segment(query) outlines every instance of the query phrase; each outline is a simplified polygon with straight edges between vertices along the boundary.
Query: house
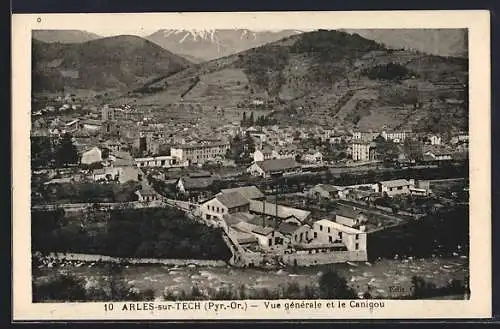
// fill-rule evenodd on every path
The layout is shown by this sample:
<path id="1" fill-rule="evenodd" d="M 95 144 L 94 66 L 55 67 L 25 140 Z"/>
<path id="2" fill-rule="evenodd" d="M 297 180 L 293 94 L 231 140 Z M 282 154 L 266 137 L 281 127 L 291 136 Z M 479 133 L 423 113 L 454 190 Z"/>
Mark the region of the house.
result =
<path id="1" fill-rule="evenodd" d="M 285 238 L 280 232 L 269 226 L 265 227 L 256 226 L 251 232 L 258 238 L 259 244 L 261 248 L 270 248 L 274 246 L 283 246 L 285 242 Z"/>
<path id="2" fill-rule="evenodd" d="M 170 154 L 178 159 L 182 163 L 187 161 L 191 164 L 202 164 L 206 162 L 213 161 L 217 161 L 223 159 L 230 147 L 229 142 L 225 142 L 209 143 L 205 143 L 187 144 L 171 148 Z"/>
<path id="3" fill-rule="evenodd" d="M 340 198 L 340 194 L 341 188 L 332 185 L 326 184 L 318 184 L 310 189 L 308 194 L 312 197 L 328 199 L 333 199 Z"/>
<path id="4" fill-rule="evenodd" d="M 168 155 L 170 156 L 143 157 L 145 158 L 135 158 L 134 161 L 137 167 L 162 167 L 166 168 L 177 167 L 184 167 L 188 166 L 188 162 L 182 163 L 178 162 L 178 158 Z"/>
<path id="5" fill-rule="evenodd" d="M 273 159 L 253 163 L 249 168 L 248 166 L 247 172 L 251 174 L 256 176 L 260 176 L 266 178 L 273 176 L 282 176 L 300 172 L 302 167 L 293 159 Z"/>
<path id="6" fill-rule="evenodd" d="M 118 168 L 110 167 L 104 167 L 106 168 L 101 168 L 93 170 L 92 175 L 93 180 L 96 181 L 102 181 L 107 180 L 105 181 L 117 180 L 119 176 L 119 170 Z"/>
<path id="7" fill-rule="evenodd" d="M 390 140 L 394 142 L 395 143 L 402 143 L 410 135 L 408 132 L 402 131 L 397 132 L 399 131 L 390 132 L 382 131 L 382 133 L 380 135 L 386 140 Z"/>
<path id="8" fill-rule="evenodd" d="M 428 138 L 429 140 L 431 145 L 441 145 L 442 138 L 440 136 L 436 135 L 432 135 Z"/>
<path id="9" fill-rule="evenodd" d="M 150 187 L 146 186 L 141 189 L 142 190 L 138 190 L 134 193 L 138 196 L 138 201 L 149 202 L 159 200 L 160 198 L 159 194 Z"/>
<path id="10" fill-rule="evenodd" d="M 248 200 L 265 200 L 265 195 L 255 186 L 244 186 L 242 187 L 226 189 L 221 189 L 220 193 L 228 193 L 237 192 L 239 193 Z"/>
<path id="11" fill-rule="evenodd" d="M 360 226 L 360 229 L 356 229 L 327 219 L 323 219 L 313 223 L 312 227 L 313 243 L 322 243 L 326 244 L 343 243 L 346 247 L 348 251 L 367 251 L 367 234 L 364 226 Z"/>
<path id="12" fill-rule="evenodd" d="M 279 147 L 276 147 L 273 151 L 272 158 L 275 159 L 295 159 L 297 154 L 297 148 L 296 146 L 292 144 L 293 145 L 287 145 Z"/>
<path id="13" fill-rule="evenodd" d="M 211 199 L 207 201 L 202 204 L 200 210 L 203 218 L 207 220 L 216 219 L 223 221 L 224 219 L 224 215 L 236 213 L 241 212 L 249 212 L 249 201 L 245 198 L 238 192 L 231 192 L 229 193 L 220 193 Z"/>
<path id="14" fill-rule="evenodd" d="M 385 194 L 388 196 L 392 196 L 404 194 L 410 194 L 410 188 L 415 185 L 413 180 L 398 179 L 396 180 L 383 181 L 378 183 L 378 192 Z"/>
<path id="15" fill-rule="evenodd" d="M 302 156 L 302 160 L 306 162 L 313 163 L 319 163 L 323 162 L 323 154 L 319 151 L 312 151 L 312 150 L 307 152 Z"/>
<path id="16" fill-rule="evenodd" d="M 362 225 L 364 225 L 368 222 L 368 218 L 366 214 L 362 211 L 355 208 L 346 207 L 342 207 L 336 211 L 335 222 L 349 227 L 358 228 Z"/>
<path id="17" fill-rule="evenodd" d="M 122 184 L 124 184 L 128 182 L 137 182 L 142 180 L 142 173 L 135 167 L 129 166 L 125 166 L 123 167 L 119 167 L 119 172 L 118 181 Z"/>
<path id="18" fill-rule="evenodd" d="M 80 163 L 88 165 L 95 163 L 101 162 L 103 160 L 102 157 L 102 150 L 98 147 L 93 147 L 93 148 L 82 153 L 81 159 Z"/>
<path id="19" fill-rule="evenodd" d="M 436 161 L 442 161 L 451 160 L 453 159 L 452 154 L 452 152 L 444 149 L 438 149 L 436 148 L 425 152 L 424 156 L 425 155 L 429 157 L 427 158 Z"/>
<path id="20" fill-rule="evenodd" d="M 188 176 L 186 177 L 182 177 L 178 179 L 176 186 L 178 191 L 182 193 L 189 193 L 199 191 L 205 191 L 211 187 L 215 181 L 215 178 L 212 176 L 196 177 Z"/>
<path id="21" fill-rule="evenodd" d="M 258 162 L 268 160 L 273 159 L 273 152 L 272 148 L 266 145 L 262 149 L 258 150 L 255 151 L 253 156 L 254 162 Z"/>
<path id="22" fill-rule="evenodd" d="M 265 201 L 250 200 L 250 205 L 249 209 L 250 213 L 255 214 L 266 217 L 270 217 L 272 219 L 276 219 L 280 222 L 294 223 L 300 225 L 304 223 L 309 220 L 311 215 L 310 211 L 279 205 Z"/>
<path id="23" fill-rule="evenodd" d="M 102 122 L 97 120 L 89 119 L 85 120 L 84 120 L 80 123 L 84 130 L 85 129 L 89 131 L 98 131 L 102 129 Z"/>
<path id="24" fill-rule="evenodd" d="M 311 231 L 312 227 L 308 224 L 304 224 L 299 226 L 298 227 L 293 233 L 293 236 L 291 240 L 292 245 L 307 243 L 308 243 L 313 240 L 312 239 L 312 235 Z"/>
<path id="25" fill-rule="evenodd" d="M 375 144 L 371 142 L 357 141 L 356 141 L 352 143 L 351 149 L 352 155 L 352 159 L 355 161 L 366 161 L 373 160 L 375 154 L 374 150 L 375 148 Z"/>

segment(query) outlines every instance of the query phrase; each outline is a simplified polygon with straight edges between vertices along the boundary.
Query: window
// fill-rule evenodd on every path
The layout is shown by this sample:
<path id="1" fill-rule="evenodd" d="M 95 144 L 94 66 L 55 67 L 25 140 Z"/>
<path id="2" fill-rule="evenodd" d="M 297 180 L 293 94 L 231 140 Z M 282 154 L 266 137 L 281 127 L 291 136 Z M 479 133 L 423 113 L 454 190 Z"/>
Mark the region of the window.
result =
<path id="1" fill-rule="evenodd" d="M 342 232 L 340 232 L 338 233 L 339 239 L 342 239 Z"/>
<path id="2" fill-rule="evenodd" d="M 323 229 L 323 226 L 321 224 L 320 226 L 320 231 L 324 230 Z"/>
<path id="3" fill-rule="evenodd" d="M 317 238 L 317 232 L 314 232 L 314 238 Z"/>
<path id="4" fill-rule="evenodd" d="M 218 213 L 220 212 L 219 207 L 217 207 L 216 210 Z"/>
<path id="5" fill-rule="evenodd" d="M 328 227 L 328 233 L 330 233 L 331 229 L 332 228 Z"/>
<path id="6" fill-rule="evenodd" d="M 360 239 L 359 238 L 359 234 L 356 234 L 355 237 L 356 240 Z"/>
<path id="7" fill-rule="evenodd" d="M 396 189 L 401 190 L 404 188 L 401 186 L 400 186 Z"/>
<path id="8" fill-rule="evenodd" d="M 332 237 L 333 236 L 329 236 L 329 242 L 332 243 L 333 242 Z"/>
<path id="9" fill-rule="evenodd" d="M 359 248 L 359 243 L 356 243 L 355 246 L 355 250 L 358 250 Z"/>

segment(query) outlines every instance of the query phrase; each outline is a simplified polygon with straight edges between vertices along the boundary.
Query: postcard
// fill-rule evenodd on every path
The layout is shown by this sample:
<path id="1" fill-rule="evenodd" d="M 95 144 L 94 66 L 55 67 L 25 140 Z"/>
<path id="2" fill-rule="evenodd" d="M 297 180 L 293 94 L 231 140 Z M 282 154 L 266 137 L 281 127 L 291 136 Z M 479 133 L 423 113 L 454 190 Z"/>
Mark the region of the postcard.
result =
<path id="1" fill-rule="evenodd" d="M 285 12 L 82 14 L 13 14 L 12 45 L 13 243 L 13 319 L 17 321 L 72 320 L 402 319 L 491 318 L 490 67 L 490 20 L 488 11 L 370 11 L 362 12 Z"/>

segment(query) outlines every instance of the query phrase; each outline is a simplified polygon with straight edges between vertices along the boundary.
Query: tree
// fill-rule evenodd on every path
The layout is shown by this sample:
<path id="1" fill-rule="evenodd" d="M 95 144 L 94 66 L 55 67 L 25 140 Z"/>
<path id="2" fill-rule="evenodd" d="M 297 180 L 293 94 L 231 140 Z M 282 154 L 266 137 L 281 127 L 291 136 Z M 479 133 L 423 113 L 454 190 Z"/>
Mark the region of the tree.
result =
<path id="1" fill-rule="evenodd" d="M 386 139 L 379 135 L 374 141 L 375 143 L 375 150 L 377 158 L 381 160 L 387 161 L 391 161 L 397 159 L 399 151 L 397 146 L 394 142 L 390 140 L 386 140 Z"/>
<path id="2" fill-rule="evenodd" d="M 254 112 L 251 112 L 248 124 L 250 126 L 254 125 Z"/>
<path id="3" fill-rule="evenodd" d="M 349 287 L 345 278 L 339 276 L 336 272 L 328 271 L 321 276 L 319 280 L 319 285 L 321 298 L 330 299 L 352 299 L 356 297 L 356 295 L 352 288 Z"/>
<path id="4" fill-rule="evenodd" d="M 243 112 L 243 116 L 241 122 L 241 126 L 245 127 L 247 124 L 246 112 Z"/>
<path id="5" fill-rule="evenodd" d="M 75 145 L 73 143 L 71 134 L 65 134 L 62 138 L 57 148 L 56 155 L 56 164 L 59 166 L 65 166 L 70 164 L 74 164 L 78 163 L 78 153 Z"/>
<path id="6" fill-rule="evenodd" d="M 421 160 L 423 157 L 422 145 L 420 141 L 409 139 L 405 139 L 403 146 L 404 151 L 407 157 L 411 160 Z"/>

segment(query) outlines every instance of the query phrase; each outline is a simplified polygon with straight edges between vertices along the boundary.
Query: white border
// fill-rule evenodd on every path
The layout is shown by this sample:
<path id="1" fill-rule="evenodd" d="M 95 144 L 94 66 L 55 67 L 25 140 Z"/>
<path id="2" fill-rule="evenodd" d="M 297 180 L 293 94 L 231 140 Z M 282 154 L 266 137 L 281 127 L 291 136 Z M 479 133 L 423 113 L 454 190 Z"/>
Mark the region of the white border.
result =
<path id="1" fill-rule="evenodd" d="M 490 16 L 488 11 L 383 11 L 377 12 L 314 12 L 248 13 L 182 13 L 110 14 L 13 14 L 12 43 L 12 119 L 13 167 L 13 320 L 64 320 L 189 319 L 369 319 L 468 318 L 491 318 L 491 225 L 490 160 Z M 244 28 L 256 30 L 283 29 L 311 30 L 321 28 L 336 29 L 375 28 L 469 28 L 470 112 L 470 212 L 470 273 L 471 299 L 467 301 L 415 301 L 385 300 L 385 308 L 371 312 L 365 309 L 351 309 L 347 311 L 335 311 L 323 309 L 311 311 L 305 310 L 289 312 L 279 311 L 266 311 L 264 307 L 244 312 L 232 311 L 217 314 L 203 311 L 167 312 L 122 312 L 104 313 L 103 303 L 56 303 L 31 304 L 30 239 L 30 164 L 29 160 L 31 29 L 85 29 L 90 26 L 107 26 L 120 29 L 125 35 L 132 28 L 145 30 L 168 29 L 203 29 Z"/>

